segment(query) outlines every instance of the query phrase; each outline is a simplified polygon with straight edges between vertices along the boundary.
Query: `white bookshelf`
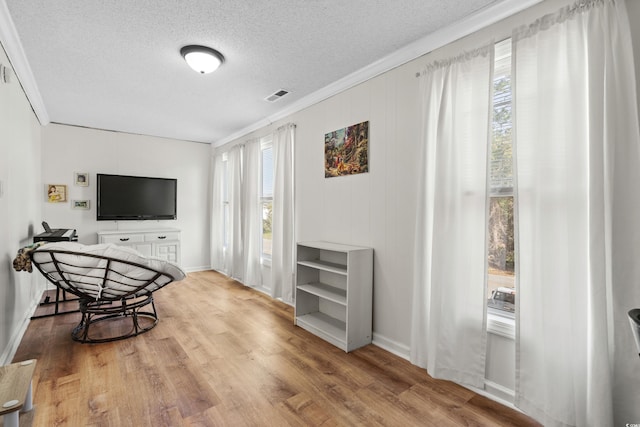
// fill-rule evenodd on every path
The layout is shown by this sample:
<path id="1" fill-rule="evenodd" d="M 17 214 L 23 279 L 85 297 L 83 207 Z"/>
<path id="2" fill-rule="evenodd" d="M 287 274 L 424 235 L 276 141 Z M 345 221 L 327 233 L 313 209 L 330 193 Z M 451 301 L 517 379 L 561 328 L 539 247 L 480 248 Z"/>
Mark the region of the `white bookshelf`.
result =
<path id="1" fill-rule="evenodd" d="M 295 323 L 305 329 L 347 352 L 371 343 L 372 333 L 373 249 L 326 242 L 303 242 L 297 244 Z"/>

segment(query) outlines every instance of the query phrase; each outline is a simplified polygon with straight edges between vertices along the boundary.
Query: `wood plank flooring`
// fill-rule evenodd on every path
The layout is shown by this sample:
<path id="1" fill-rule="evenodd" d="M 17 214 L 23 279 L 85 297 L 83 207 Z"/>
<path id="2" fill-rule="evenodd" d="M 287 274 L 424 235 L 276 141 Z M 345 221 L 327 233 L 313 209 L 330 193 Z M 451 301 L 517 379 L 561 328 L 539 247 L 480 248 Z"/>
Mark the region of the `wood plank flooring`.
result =
<path id="1" fill-rule="evenodd" d="M 167 286 L 154 294 L 160 321 L 154 329 L 135 338 L 104 344 L 79 344 L 71 340 L 70 332 L 79 319 L 79 313 L 32 320 L 13 360 L 38 359 L 34 380 L 34 413 L 20 420 L 36 427 L 69 426 L 358 426 L 533 426 L 538 424 L 523 415 L 452 383 L 433 379 L 422 369 L 373 345 L 368 346 L 347 354 L 294 325 L 292 308 L 212 271 L 190 273 L 184 281 Z"/>

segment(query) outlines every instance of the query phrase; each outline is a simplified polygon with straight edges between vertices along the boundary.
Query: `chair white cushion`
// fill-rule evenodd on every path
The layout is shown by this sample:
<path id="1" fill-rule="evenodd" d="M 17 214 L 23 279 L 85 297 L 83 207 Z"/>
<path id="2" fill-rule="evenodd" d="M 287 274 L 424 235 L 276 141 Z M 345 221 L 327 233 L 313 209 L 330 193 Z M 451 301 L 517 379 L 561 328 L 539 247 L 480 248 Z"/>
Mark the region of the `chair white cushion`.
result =
<path id="1" fill-rule="evenodd" d="M 39 265 L 40 269 L 57 285 L 67 289 L 71 289 L 64 279 L 70 283 L 79 291 L 95 299 L 106 298 L 112 299 L 129 294 L 142 283 L 152 280 L 149 284 L 135 293 L 136 296 L 146 291 L 152 292 L 174 281 L 182 280 L 186 276 L 183 270 L 175 264 L 163 259 L 145 256 L 132 248 L 110 244 L 86 245 L 75 242 L 57 242 L 45 244 L 32 253 L 33 262 Z M 57 265 L 53 263 L 51 259 L 53 250 Z M 112 260 L 107 271 L 108 258 Z"/>

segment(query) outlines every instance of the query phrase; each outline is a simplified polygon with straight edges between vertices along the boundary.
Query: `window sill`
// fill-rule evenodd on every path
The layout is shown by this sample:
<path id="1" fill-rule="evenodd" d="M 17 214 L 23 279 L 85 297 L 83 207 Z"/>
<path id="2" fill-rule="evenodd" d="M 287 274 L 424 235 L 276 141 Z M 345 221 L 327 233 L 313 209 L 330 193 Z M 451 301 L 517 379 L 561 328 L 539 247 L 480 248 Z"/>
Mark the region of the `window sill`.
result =
<path id="1" fill-rule="evenodd" d="M 487 315 L 487 331 L 493 334 L 502 336 L 509 339 L 515 340 L 515 316 L 510 313 L 495 313 L 494 310 L 489 309 Z"/>

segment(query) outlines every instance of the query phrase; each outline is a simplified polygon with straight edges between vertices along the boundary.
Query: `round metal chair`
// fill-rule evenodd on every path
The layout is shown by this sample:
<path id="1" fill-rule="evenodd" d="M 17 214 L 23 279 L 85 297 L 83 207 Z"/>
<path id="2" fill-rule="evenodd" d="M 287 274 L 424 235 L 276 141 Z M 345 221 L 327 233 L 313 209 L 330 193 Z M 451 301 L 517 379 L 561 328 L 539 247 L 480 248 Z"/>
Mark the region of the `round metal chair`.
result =
<path id="1" fill-rule="evenodd" d="M 72 331 L 73 340 L 85 343 L 107 342 L 132 337 L 148 331 L 158 323 L 158 317 L 153 298 L 153 292 L 174 281 L 182 280 L 186 275 L 178 266 L 168 261 L 145 256 L 130 248 L 110 244 L 92 245 L 84 245 L 72 242 L 58 242 L 43 245 L 31 253 L 31 261 L 47 280 L 64 291 L 78 296 L 82 317 L 79 323 Z M 109 320 L 129 321 L 124 330 L 120 327 L 114 328 L 116 332 L 97 336 L 91 333 L 91 327 L 97 324 Z"/>

